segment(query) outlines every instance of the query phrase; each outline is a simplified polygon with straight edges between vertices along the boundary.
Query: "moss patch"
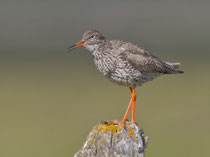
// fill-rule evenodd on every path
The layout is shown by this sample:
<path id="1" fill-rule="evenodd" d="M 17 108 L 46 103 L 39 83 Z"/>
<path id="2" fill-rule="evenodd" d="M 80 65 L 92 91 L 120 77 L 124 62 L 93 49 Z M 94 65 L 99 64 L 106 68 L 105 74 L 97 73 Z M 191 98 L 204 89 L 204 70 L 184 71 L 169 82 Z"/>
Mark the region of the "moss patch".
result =
<path id="1" fill-rule="evenodd" d="M 98 127 L 96 133 L 98 131 L 102 131 L 103 133 L 107 133 L 109 131 L 113 134 L 114 134 L 121 131 L 122 129 L 122 127 L 117 125 L 118 126 L 114 125 L 111 125 L 102 124 L 98 125 Z"/>

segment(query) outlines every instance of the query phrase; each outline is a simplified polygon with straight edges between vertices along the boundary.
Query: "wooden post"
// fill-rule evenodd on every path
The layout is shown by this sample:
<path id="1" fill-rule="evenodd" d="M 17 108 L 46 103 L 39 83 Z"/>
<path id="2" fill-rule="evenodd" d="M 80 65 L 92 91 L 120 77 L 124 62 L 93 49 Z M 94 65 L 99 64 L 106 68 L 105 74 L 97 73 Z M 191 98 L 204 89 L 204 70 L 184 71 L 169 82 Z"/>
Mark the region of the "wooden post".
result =
<path id="1" fill-rule="evenodd" d="M 93 127 L 92 131 L 89 134 L 83 146 L 74 156 L 75 157 L 144 157 L 144 151 L 147 146 L 148 142 L 148 137 L 145 137 L 142 129 L 139 129 L 137 125 L 127 121 L 124 129 L 121 125 L 122 124 L 116 125 L 108 125 L 108 121 L 104 122 L 102 122 L 99 124 Z"/>

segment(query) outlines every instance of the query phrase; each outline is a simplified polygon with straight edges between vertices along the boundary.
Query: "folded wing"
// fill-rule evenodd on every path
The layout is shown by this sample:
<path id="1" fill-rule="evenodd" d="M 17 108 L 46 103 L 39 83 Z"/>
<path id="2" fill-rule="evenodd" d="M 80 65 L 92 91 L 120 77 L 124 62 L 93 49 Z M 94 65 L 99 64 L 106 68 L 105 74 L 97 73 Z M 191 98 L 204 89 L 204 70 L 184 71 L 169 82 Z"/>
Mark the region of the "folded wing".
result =
<path id="1" fill-rule="evenodd" d="M 176 70 L 180 64 L 181 63 L 171 63 L 162 61 L 156 57 L 151 54 L 147 51 L 141 49 L 141 51 L 127 50 L 123 51 L 121 54 L 122 59 L 127 60 L 129 64 L 130 64 L 141 72 L 144 73 L 157 73 L 168 74 L 183 73 L 183 71 L 177 70 Z"/>

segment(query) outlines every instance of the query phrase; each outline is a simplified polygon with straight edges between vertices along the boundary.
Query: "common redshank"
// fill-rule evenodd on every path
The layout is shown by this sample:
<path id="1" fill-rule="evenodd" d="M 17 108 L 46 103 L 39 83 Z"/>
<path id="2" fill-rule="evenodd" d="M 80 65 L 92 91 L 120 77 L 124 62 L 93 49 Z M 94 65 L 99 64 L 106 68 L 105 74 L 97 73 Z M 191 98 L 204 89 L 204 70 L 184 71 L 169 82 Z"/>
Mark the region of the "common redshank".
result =
<path id="1" fill-rule="evenodd" d="M 170 74 L 185 73 L 177 69 L 181 63 L 172 63 L 163 61 L 153 55 L 144 49 L 138 46 L 131 43 L 118 40 L 106 40 L 104 36 L 100 32 L 96 30 L 89 30 L 84 33 L 81 41 L 69 47 L 69 51 L 79 47 L 83 46 L 91 52 L 94 58 L 94 61 L 97 68 L 106 78 L 117 84 L 129 87 L 131 94 L 131 99 L 125 114 L 122 120 L 117 123 L 117 124 L 121 122 L 124 127 L 126 119 L 127 120 L 130 109 L 132 108 L 131 122 L 136 124 L 135 117 L 135 108 L 136 98 L 135 87 L 142 85 L 147 82 L 152 80 L 163 74 Z"/>

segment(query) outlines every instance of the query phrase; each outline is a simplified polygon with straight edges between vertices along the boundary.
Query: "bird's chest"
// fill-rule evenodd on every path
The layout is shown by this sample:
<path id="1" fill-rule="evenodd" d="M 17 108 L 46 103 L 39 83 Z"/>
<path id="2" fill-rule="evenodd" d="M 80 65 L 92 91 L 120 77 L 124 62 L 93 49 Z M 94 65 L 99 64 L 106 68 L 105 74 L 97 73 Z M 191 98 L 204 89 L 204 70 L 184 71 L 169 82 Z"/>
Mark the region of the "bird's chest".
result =
<path id="1" fill-rule="evenodd" d="M 111 58 L 107 57 L 103 57 L 101 58 L 95 58 L 94 61 L 97 68 L 104 76 L 109 77 L 109 76 L 114 70 L 114 62 Z"/>

